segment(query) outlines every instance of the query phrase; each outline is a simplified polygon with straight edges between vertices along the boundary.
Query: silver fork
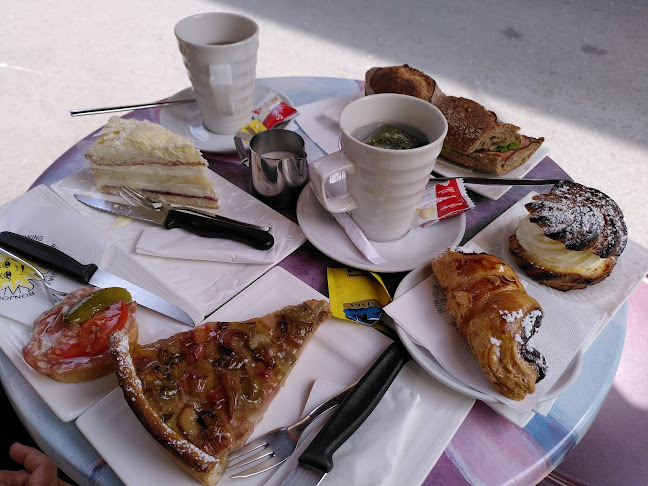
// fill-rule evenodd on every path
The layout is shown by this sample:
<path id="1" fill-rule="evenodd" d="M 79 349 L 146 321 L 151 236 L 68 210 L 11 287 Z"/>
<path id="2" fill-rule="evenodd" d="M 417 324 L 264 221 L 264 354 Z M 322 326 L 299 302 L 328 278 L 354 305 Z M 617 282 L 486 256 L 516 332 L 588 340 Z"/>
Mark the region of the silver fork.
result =
<path id="1" fill-rule="evenodd" d="M 276 429 L 250 442 L 241 448 L 229 454 L 228 458 L 229 464 L 226 470 L 237 469 L 254 463 L 250 468 L 232 475 L 232 479 L 248 477 L 261 473 L 278 466 L 287 460 L 296 448 L 299 440 L 304 431 L 318 416 L 336 406 L 345 398 L 355 385 L 351 385 L 343 390 L 333 397 L 318 406 L 296 423 L 290 426 Z"/>
<path id="2" fill-rule="evenodd" d="M 269 231 L 271 227 L 261 226 L 232 219 L 193 207 L 181 205 L 173 205 L 164 201 L 153 201 L 140 191 L 128 186 L 118 188 L 119 195 L 131 205 L 144 207 L 148 209 L 168 211 L 168 210 L 175 209 L 202 215 L 218 220 L 259 229 L 263 231 Z"/>
<path id="3" fill-rule="evenodd" d="M 0 252 L 1 251 L 11 258 L 32 269 L 41 280 L 45 288 L 46 293 L 51 303 L 54 305 L 61 301 L 67 294 L 67 293 L 57 290 L 50 286 L 47 282 L 43 274 L 33 265 L 3 248 L 0 248 Z"/>

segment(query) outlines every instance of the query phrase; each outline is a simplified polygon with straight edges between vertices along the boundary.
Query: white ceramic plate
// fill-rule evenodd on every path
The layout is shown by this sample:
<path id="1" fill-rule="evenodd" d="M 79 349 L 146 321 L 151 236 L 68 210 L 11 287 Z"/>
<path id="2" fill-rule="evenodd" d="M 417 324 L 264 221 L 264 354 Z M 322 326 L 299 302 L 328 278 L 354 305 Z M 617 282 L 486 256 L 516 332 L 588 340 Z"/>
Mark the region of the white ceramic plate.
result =
<path id="1" fill-rule="evenodd" d="M 419 365 L 437 379 L 449 387 L 470 397 L 486 402 L 499 403 L 497 399 L 464 384 L 443 368 L 430 352 L 423 347 L 414 343 L 407 332 L 396 323 L 396 331 L 413 358 Z M 544 396 L 541 401 L 551 400 L 566 390 L 577 378 L 583 366 L 584 352 L 581 348 L 561 376 L 550 390 Z M 432 271 L 429 265 L 424 265 L 407 274 L 396 289 L 394 299 L 398 298 L 432 275 Z"/>
<path id="2" fill-rule="evenodd" d="M 66 422 L 74 419 L 118 386 L 115 376 L 111 374 L 94 380 L 78 383 L 64 383 L 56 381 L 32 369 L 25 361 L 22 355 L 22 350 L 32 333 L 31 328 L 0 315 L 0 347 L 18 370 L 60 420 Z M 158 339 L 165 335 L 189 328 L 172 319 L 140 306 L 137 311 L 137 317 L 140 343 L 147 343 Z M 36 291 L 41 291 L 39 287 Z"/>
<path id="3" fill-rule="evenodd" d="M 465 214 L 461 214 L 425 228 L 410 231 L 404 238 L 393 242 L 372 242 L 373 246 L 386 263 L 377 265 L 369 262 L 353 243 L 331 214 L 321 205 L 309 185 L 303 189 L 297 204 L 297 217 L 302 230 L 310 242 L 322 252 L 337 261 L 359 269 L 380 272 L 398 272 L 411 270 L 432 259 L 440 250 L 459 244 L 464 234 L 466 221 Z"/>
<path id="4" fill-rule="evenodd" d="M 227 135 L 217 134 L 207 130 L 203 124 L 200 112 L 196 103 L 189 103 L 162 107 L 159 114 L 161 125 L 175 133 L 185 136 L 193 140 L 196 147 L 202 151 L 222 153 L 235 153 L 235 148 L 233 135 Z M 256 83 L 255 87 L 254 98 L 255 105 L 261 101 L 267 94 L 274 91 L 285 102 L 294 107 L 293 102 L 283 93 L 266 86 Z M 172 96 L 168 100 L 175 100 L 195 98 L 193 90 L 190 86 Z M 281 128 L 286 128 L 293 122 L 291 121 L 277 125 Z"/>
<path id="5" fill-rule="evenodd" d="M 254 432 L 253 438 L 280 426 L 286 425 L 299 419 L 314 380 L 323 379 L 342 385 L 348 385 L 359 379 L 391 341 L 380 333 L 368 327 L 332 318 L 320 327 Z M 193 485 L 198 484 L 178 466 L 161 446 L 148 434 L 127 405 L 121 389 L 117 389 L 80 416 L 76 422 L 78 428 L 126 485 L 154 484 L 159 486 L 170 485 Z M 418 393 L 421 399 L 416 409 L 417 416 L 412 422 L 418 425 L 407 437 L 408 446 L 401 456 L 392 473 L 403 484 L 422 484 L 475 401 L 445 387 L 415 366 L 405 366 L 396 379 L 401 385 Z M 325 297 L 278 266 L 270 271 L 221 308 L 211 317 L 215 320 L 235 320 L 251 318 L 308 299 L 320 299 Z M 251 477 L 233 480 L 225 476 L 218 485 L 250 486 L 263 484 L 268 477 L 268 472 Z M 335 460 L 339 468 L 344 460 L 353 462 L 354 454 L 363 454 L 361 450 Z"/>

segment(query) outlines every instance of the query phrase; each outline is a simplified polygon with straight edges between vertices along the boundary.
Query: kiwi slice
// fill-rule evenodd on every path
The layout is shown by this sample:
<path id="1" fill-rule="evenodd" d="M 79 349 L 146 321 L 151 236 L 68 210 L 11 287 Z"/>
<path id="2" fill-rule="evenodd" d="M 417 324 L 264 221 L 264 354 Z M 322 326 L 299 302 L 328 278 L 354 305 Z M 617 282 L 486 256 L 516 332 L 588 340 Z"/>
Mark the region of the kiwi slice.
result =
<path id="1" fill-rule="evenodd" d="M 100 289 L 78 302 L 66 312 L 63 318 L 63 322 L 70 324 L 74 324 L 83 322 L 89 319 L 98 312 L 106 310 L 113 304 L 118 301 L 131 302 L 132 298 L 130 294 L 126 289 L 117 287 L 106 288 Z"/>

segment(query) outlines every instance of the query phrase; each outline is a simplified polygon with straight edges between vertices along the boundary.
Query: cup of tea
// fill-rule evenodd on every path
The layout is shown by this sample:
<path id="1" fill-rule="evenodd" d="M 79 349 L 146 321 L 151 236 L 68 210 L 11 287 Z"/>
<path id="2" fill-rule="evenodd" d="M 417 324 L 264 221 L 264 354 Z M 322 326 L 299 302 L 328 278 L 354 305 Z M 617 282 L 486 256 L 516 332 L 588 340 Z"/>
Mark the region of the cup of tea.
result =
<path id="1" fill-rule="evenodd" d="M 238 14 L 223 12 L 210 12 L 187 17 L 177 23 L 174 30 L 178 45 L 194 91 L 196 99 L 205 127 L 212 132 L 220 134 L 235 134 L 251 120 L 253 108 L 258 44 L 259 26 L 254 20 Z"/>
<path id="2" fill-rule="evenodd" d="M 318 159 L 310 165 L 311 186 L 318 200 L 330 212 L 349 212 L 352 218 L 368 239 L 378 241 L 390 241 L 399 239 L 407 234 L 416 213 L 416 207 L 422 195 L 441 149 L 448 127 L 444 115 L 429 102 L 407 95 L 387 93 L 367 96 L 349 103 L 340 114 L 339 123 L 341 150 Z"/>

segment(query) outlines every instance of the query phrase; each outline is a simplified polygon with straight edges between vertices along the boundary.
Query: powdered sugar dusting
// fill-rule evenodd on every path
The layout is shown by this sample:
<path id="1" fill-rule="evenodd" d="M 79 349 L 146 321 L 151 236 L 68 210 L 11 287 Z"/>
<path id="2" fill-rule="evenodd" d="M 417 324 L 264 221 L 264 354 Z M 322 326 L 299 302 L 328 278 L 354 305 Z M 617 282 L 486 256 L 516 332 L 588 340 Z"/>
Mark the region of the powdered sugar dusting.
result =
<path id="1" fill-rule="evenodd" d="M 497 357 L 499 358 L 500 356 L 500 348 L 501 340 L 499 340 L 491 336 L 490 339 L 491 344 L 495 346 L 496 348 L 495 352 Z"/>
<path id="2" fill-rule="evenodd" d="M 530 214 L 530 221 L 541 227 L 546 237 L 564 243 L 567 250 L 588 250 L 601 258 L 620 255 L 627 244 L 627 230 L 621 209 L 612 199 L 598 190 L 568 181 L 561 181 L 547 194 L 534 196 L 534 200 L 525 206 Z"/>
<path id="3" fill-rule="evenodd" d="M 500 310 L 499 313 L 506 322 L 511 323 L 515 322 L 518 319 L 522 318 L 524 314 L 523 315 L 523 310 L 519 309 L 517 310 L 512 312 L 505 310 Z"/>

